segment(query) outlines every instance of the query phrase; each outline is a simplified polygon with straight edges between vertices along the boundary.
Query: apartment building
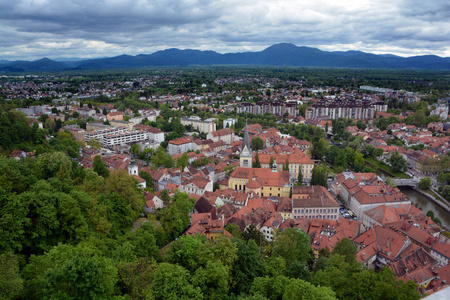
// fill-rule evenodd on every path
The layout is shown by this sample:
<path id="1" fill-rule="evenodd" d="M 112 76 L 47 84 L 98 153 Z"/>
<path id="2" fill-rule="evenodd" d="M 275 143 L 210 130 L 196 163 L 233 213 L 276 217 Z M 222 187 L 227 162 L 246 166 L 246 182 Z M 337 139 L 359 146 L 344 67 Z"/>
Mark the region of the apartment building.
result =
<path id="1" fill-rule="evenodd" d="M 193 116 L 188 118 L 186 117 L 182 117 L 181 120 L 181 124 L 185 126 L 187 125 L 191 125 L 192 127 L 200 132 L 202 132 L 208 134 L 214 131 L 216 131 L 216 123 L 215 123 L 213 118 L 208 119 L 204 120 L 197 116 Z"/>

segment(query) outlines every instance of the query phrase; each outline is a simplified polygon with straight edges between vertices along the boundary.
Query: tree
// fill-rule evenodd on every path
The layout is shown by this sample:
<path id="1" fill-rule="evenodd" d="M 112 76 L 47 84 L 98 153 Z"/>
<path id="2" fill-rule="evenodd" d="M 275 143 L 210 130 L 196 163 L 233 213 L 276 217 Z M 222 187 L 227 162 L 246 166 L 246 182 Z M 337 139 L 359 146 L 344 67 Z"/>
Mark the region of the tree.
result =
<path id="1" fill-rule="evenodd" d="M 392 170 L 394 173 L 401 172 L 405 172 L 407 169 L 407 165 L 406 161 L 403 156 L 403 155 L 396 151 L 394 152 L 393 152 L 388 160 L 391 165 L 392 169 Z"/>
<path id="2" fill-rule="evenodd" d="M 360 119 L 359 119 L 356 124 L 357 127 L 359 128 L 357 129 L 364 130 L 366 129 L 366 125 L 364 121 Z"/>
<path id="3" fill-rule="evenodd" d="M 364 158 L 362 153 L 358 150 L 357 149 L 354 153 L 354 157 L 353 164 L 356 171 L 361 171 L 363 169 L 364 165 Z"/>
<path id="4" fill-rule="evenodd" d="M 338 154 L 334 161 L 334 165 L 339 167 L 339 166 L 344 168 L 346 167 L 348 162 L 347 159 L 347 153 L 345 149 L 340 149 L 338 152 Z"/>
<path id="5" fill-rule="evenodd" d="M 254 139 L 253 137 L 251 141 L 252 143 L 252 149 L 253 151 L 257 151 L 263 149 L 264 145 L 264 141 L 259 137 L 254 137 Z"/>
<path id="6" fill-rule="evenodd" d="M 356 256 L 357 250 L 354 244 L 351 240 L 347 238 L 343 238 L 343 239 L 338 242 L 337 242 L 335 247 L 331 253 L 331 255 L 339 255 L 343 256 L 345 261 L 350 264 L 355 263 L 356 263 Z"/>
<path id="7" fill-rule="evenodd" d="M 69 297 L 77 299 L 86 298 L 94 299 L 101 298 L 110 298 L 114 293 L 114 287 L 118 278 L 116 269 L 110 259 L 102 258 L 87 258 L 75 257 L 69 260 L 59 268 L 50 269 L 46 274 L 45 294 L 50 298 L 61 298 L 70 299 Z"/>
<path id="8" fill-rule="evenodd" d="M 283 296 L 283 300 L 307 299 L 316 300 L 332 300 L 336 299 L 335 292 L 334 294 L 333 290 L 327 287 L 323 287 L 319 286 L 317 287 L 313 285 L 308 282 L 298 279 L 291 279 L 284 292 Z"/>
<path id="9" fill-rule="evenodd" d="M 262 270 L 261 262 L 259 258 L 258 247 L 254 240 L 249 240 L 247 243 L 241 240 L 237 240 L 233 241 L 237 244 L 237 254 L 238 258 L 233 266 L 232 273 L 233 282 L 232 283 L 232 290 L 235 294 L 246 293 L 250 290 L 252 284 L 254 279 L 259 276 L 259 275 Z"/>
<path id="10" fill-rule="evenodd" d="M 320 138 L 317 142 L 313 142 L 312 146 L 312 150 L 311 152 L 314 157 L 320 159 L 325 155 L 326 150 L 328 147 L 328 141 L 323 138 Z"/>
<path id="11" fill-rule="evenodd" d="M 272 169 L 273 168 L 274 160 L 273 156 L 271 156 L 269 162 L 269 168 Z"/>
<path id="12" fill-rule="evenodd" d="M 205 245 L 206 240 L 204 236 L 198 236 L 184 235 L 177 240 L 171 243 L 169 248 L 164 258 L 168 262 L 179 265 L 186 269 L 192 273 L 198 269 L 200 256 L 199 258 L 200 251 Z"/>
<path id="13" fill-rule="evenodd" d="M 259 159 L 259 155 L 260 154 L 256 153 L 255 158 L 255 162 L 253 164 L 253 168 L 261 168 L 261 164 Z"/>
<path id="14" fill-rule="evenodd" d="M 302 170 L 299 170 L 298 175 L 297 181 L 299 181 L 296 183 L 301 184 L 303 183 L 303 175 Z"/>
<path id="15" fill-rule="evenodd" d="M 190 273 L 181 266 L 165 263 L 161 263 L 157 267 L 152 284 L 152 288 L 153 294 L 156 300 L 165 299 L 170 300 L 187 299 L 203 299 L 203 296 L 199 287 L 195 287 L 189 283 Z"/>
<path id="16" fill-rule="evenodd" d="M 168 235 L 170 237 L 173 239 L 181 234 L 189 227 L 190 221 L 189 213 L 193 208 L 195 204 L 195 199 L 189 198 L 188 194 L 179 192 L 176 192 L 173 198 L 173 202 L 162 210 L 160 214 L 161 218 L 160 217 L 161 224 Z"/>
<path id="17" fill-rule="evenodd" d="M 142 169 L 139 173 L 139 176 L 144 179 L 146 180 L 146 187 L 149 188 L 154 188 L 154 185 L 152 175 L 147 172 L 143 170 Z"/>
<path id="18" fill-rule="evenodd" d="M 207 261 L 205 268 L 201 267 L 196 270 L 192 280 L 193 285 L 201 290 L 206 300 L 207 299 L 216 299 L 218 300 L 227 298 L 229 287 L 229 269 L 220 261 Z"/>
<path id="19" fill-rule="evenodd" d="M 273 256 L 280 256 L 284 258 L 288 267 L 295 261 L 305 264 L 312 258 L 311 253 L 312 252 L 311 248 L 310 239 L 308 235 L 302 230 L 295 228 L 286 228 L 286 229 L 278 233 L 276 238 L 273 244 Z"/>
<path id="20" fill-rule="evenodd" d="M 93 170 L 99 175 L 105 178 L 106 178 L 109 176 L 110 172 L 108 168 L 108 165 L 102 160 L 101 156 L 97 155 L 96 155 L 93 160 Z"/>
<path id="21" fill-rule="evenodd" d="M 339 147 L 335 145 L 332 145 L 328 147 L 325 153 L 326 159 L 332 164 L 330 165 L 334 165 L 336 158 L 338 155 L 339 151 Z"/>
<path id="22" fill-rule="evenodd" d="M 424 190 L 429 189 L 431 185 L 431 181 L 430 177 L 424 177 L 426 178 L 422 178 L 419 182 L 419 188 L 423 189 Z"/>
<path id="23" fill-rule="evenodd" d="M 447 183 L 447 179 L 444 173 L 442 171 L 437 177 L 437 181 L 441 183 Z"/>
<path id="24" fill-rule="evenodd" d="M 283 165 L 283 171 L 289 171 L 289 161 L 287 158 L 285 162 Z"/>
<path id="25" fill-rule="evenodd" d="M 177 157 L 176 163 L 176 167 L 182 167 L 183 170 L 189 163 L 189 158 L 187 154 L 185 153 L 183 153 L 178 159 Z"/>
<path id="26" fill-rule="evenodd" d="M 310 185 L 319 185 L 323 186 L 327 188 L 328 186 L 327 181 L 328 175 L 328 171 L 325 166 L 322 166 L 316 165 L 313 167 L 311 180 Z"/>
<path id="27" fill-rule="evenodd" d="M 16 298 L 20 294 L 23 289 L 23 280 L 20 275 L 19 270 L 19 266 L 17 256 L 11 253 L 4 253 L 0 255 L 0 274 L 2 274 L 0 277 L 0 299 L 12 299 Z"/>
<path id="28" fill-rule="evenodd" d="M 130 147 L 130 153 L 134 154 L 134 155 L 138 156 L 140 152 L 140 144 L 138 143 L 134 144 Z"/>

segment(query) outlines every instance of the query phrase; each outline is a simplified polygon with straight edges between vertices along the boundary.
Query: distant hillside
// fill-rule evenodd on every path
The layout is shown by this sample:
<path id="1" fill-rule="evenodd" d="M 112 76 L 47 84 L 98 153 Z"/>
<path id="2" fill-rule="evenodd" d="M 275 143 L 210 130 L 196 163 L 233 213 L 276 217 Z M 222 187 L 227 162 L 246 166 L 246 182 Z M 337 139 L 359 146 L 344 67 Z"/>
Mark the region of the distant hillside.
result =
<path id="1" fill-rule="evenodd" d="M 149 54 L 141 54 L 136 56 L 124 55 L 115 57 L 73 61 L 54 61 L 46 58 L 35 61 L 25 61 L 5 62 L 0 65 L 0 71 L 18 72 L 23 71 L 42 71 L 75 69 L 83 70 L 130 68 L 135 68 L 159 66 L 219 65 L 241 65 L 274 66 L 323 67 L 358 68 L 383 69 L 411 69 L 434 70 L 450 70 L 450 58 L 444 58 L 430 55 L 405 58 L 389 54 L 378 55 L 357 51 L 344 51 L 329 52 L 309 47 L 299 47 L 292 44 L 284 43 L 271 46 L 260 52 L 250 52 L 221 54 L 211 51 L 169 49 Z"/>

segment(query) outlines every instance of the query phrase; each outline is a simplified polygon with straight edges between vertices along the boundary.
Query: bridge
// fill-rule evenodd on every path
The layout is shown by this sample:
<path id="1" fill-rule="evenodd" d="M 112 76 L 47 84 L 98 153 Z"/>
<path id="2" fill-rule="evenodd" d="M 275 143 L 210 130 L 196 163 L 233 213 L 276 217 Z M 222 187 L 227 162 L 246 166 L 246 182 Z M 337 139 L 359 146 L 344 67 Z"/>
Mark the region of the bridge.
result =
<path id="1" fill-rule="evenodd" d="M 419 179 L 415 178 L 413 179 L 396 179 L 394 180 L 394 184 L 397 186 L 404 186 L 413 187 L 417 187 L 419 182 Z"/>

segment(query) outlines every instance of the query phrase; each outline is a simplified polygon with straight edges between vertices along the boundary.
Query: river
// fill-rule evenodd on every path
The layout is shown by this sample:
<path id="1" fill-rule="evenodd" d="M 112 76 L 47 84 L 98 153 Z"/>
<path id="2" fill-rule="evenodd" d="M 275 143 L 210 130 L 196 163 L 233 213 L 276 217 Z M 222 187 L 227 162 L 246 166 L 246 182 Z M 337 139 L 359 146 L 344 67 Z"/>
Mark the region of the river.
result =
<path id="1" fill-rule="evenodd" d="M 450 228 L 450 214 L 448 213 L 442 208 L 440 206 L 429 200 L 424 196 L 412 188 L 406 187 L 399 187 L 400 191 L 404 193 L 409 199 L 413 204 L 417 204 L 422 210 L 426 215 L 426 212 L 430 210 L 434 212 L 436 217 L 440 219 L 442 223 L 446 228 Z M 388 176 L 379 168 L 376 173 L 383 179 L 385 180 Z"/>
<path id="2" fill-rule="evenodd" d="M 450 227 L 450 215 L 442 208 L 438 205 L 431 201 L 415 190 L 411 188 L 405 187 L 398 187 L 404 195 L 408 197 L 413 204 L 417 204 L 422 210 L 425 213 L 431 209 L 435 214 L 435 216 L 441 220 L 443 225 L 448 228 Z"/>

